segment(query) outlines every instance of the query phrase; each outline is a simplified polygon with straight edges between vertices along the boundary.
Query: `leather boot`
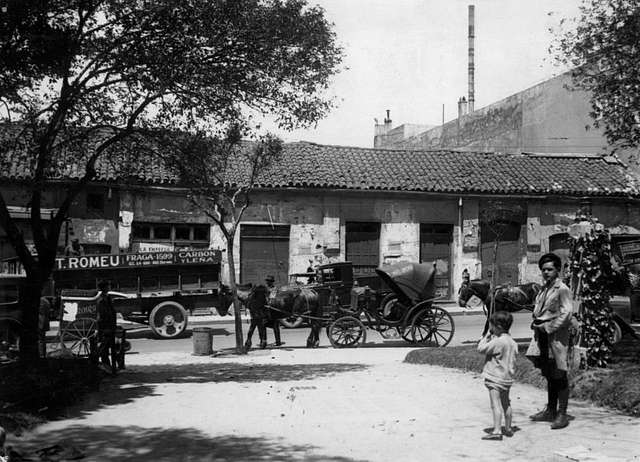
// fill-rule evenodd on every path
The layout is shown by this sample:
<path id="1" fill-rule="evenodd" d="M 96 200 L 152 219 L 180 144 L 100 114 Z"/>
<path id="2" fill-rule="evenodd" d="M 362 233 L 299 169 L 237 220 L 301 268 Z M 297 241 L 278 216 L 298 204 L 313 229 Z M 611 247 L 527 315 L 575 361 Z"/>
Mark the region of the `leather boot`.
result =
<path id="1" fill-rule="evenodd" d="M 553 421 L 550 428 L 553 429 L 561 429 L 567 427 L 569 424 L 569 420 L 567 415 L 566 412 L 559 411 L 556 417 Z"/>
<path id="2" fill-rule="evenodd" d="M 556 412 L 547 405 L 543 410 L 537 413 L 530 416 L 530 420 L 540 422 L 540 421 L 553 422 L 556 417 Z"/>
<path id="3" fill-rule="evenodd" d="M 569 423 L 569 419 L 567 415 L 568 398 L 569 394 L 568 384 L 558 391 L 559 407 L 558 413 L 556 417 L 553 421 L 551 425 L 551 429 L 559 429 L 567 427 Z"/>

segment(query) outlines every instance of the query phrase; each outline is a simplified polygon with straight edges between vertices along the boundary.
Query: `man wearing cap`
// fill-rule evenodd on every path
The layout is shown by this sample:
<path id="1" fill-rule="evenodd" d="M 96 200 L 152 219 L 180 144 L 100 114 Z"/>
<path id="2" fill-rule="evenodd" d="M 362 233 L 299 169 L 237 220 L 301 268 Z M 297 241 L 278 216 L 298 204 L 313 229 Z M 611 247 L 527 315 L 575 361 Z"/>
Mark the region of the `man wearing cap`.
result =
<path id="1" fill-rule="evenodd" d="M 567 412 L 569 389 L 567 372 L 568 368 L 569 331 L 571 323 L 572 311 L 572 299 L 570 290 L 559 278 L 561 267 L 561 259 L 555 253 L 547 253 L 541 257 L 538 263 L 544 282 L 543 288 L 536 298 L 532 321 L 533 336 L 526 355 L 541 372 L 547 381 L 548 401 L 545 409 L 531 416 L 531 420 L 552 422 L 551 429 L 558 429 L 566 427 L 569 423 Z"/>
<path id="2" fill-rule="evenodd" d="M 274 298 L 276 294 L 277 288 L 275 285 L 275 279 L 273 275 L 267 275 L 265 279 L 265 283 L 267 288 L 269 291 L 269 298 Z"/>

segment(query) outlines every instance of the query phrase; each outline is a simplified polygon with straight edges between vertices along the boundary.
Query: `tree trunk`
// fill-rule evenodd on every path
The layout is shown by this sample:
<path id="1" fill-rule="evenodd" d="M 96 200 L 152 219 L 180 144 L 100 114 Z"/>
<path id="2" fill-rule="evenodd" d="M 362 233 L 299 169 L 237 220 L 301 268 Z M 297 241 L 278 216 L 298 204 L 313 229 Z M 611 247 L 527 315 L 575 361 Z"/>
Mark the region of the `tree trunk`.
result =
<path id="1" fill-rule="evenodd" d="M 41 278 L 27 275 L 28 281 L 21 295 L 23 322 L 20 338 L 20 356 L 23 361 L 37 361 L 39 358 L 38 341 L 39 327 L 39 319 L 40 299 L 44 285 Z"/>
<path id="2" fill-rule="evenodd" d="M 492 294 L 491 301 L 491 305 L 489 308 L 489 318 L 493 314 L 495 305 L 495 298 L 494 293 L 496 282 L 496 270 L 497 254 L 499 246 L 499 239 L 496 233 L 496 238 L 494 242 L 494 250 L 492 262 L 492 274 L 490 284 L 490 294 Z"/>
<path id="3" fill-rule="evenodd" d="M 238 354 L 246 354 L 243 337 L 241 313 L 241 303 L 238 297 L 238 295 L 235 272 L 235 266 L 233 248 L 233 234 L 227 240 L 227 251 L 229 275 L 229 283 L 233 298 L 236 345 L 236 350 Z"/>

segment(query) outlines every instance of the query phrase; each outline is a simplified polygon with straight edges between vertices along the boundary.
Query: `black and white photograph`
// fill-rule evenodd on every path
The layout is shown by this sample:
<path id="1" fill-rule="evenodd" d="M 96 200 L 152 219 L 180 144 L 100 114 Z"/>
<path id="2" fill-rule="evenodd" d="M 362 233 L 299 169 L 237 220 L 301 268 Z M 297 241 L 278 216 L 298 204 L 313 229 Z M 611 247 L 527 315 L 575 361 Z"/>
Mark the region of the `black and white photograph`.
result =
<path id="1" fill-rule="evenodd" d="M 640 3 L 633 0 L 0 0 L 0 462 L 392 462 L 470 461 L 640 462 Z"/>

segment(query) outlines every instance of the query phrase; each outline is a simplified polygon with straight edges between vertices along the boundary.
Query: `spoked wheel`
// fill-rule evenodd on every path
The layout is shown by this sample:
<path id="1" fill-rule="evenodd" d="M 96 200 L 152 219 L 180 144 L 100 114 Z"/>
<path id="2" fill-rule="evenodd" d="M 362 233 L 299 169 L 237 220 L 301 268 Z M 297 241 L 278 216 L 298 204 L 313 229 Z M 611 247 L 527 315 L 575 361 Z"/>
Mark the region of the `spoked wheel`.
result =
<path id="1" fill-rule="evenodd" d="M 327 327 L 327 334 L 332 346 L 336 348 L 357 347 L 365 343 L 366 339 L 366 328 L 360 320 L 350 316 L 344 316 L 336 320 Z"/>
<path id="2" fill-rule="evenodd" d="M 413 319 L 410 330 L 413 337 L 414 343 L 426 346 L 445 347 L 451 340 L 455 331 L 454 321 L 450 314 L 445 310 L 436 306 L 432 306 L 418 312 Z"/>
<path id="3" fill-rule="evenodd" d="M 183 306 L 176 302 L 170 301 L 165 301 L 154 307 L 149 316 L 149 326 L 156 335 L 161 338 L 176 338 L 184 332 L 187 326 L 188 315 Z"/>
<path id="4" fill-rule="evenodd" d="M 67 349 L 77 356 L 89 356 L 95 351 L 93 351 L 97 343 L 97 324 L 95 319 L 77 319 L 65 325 L 60 331 L 60 341 L 63 348 Z"/>

